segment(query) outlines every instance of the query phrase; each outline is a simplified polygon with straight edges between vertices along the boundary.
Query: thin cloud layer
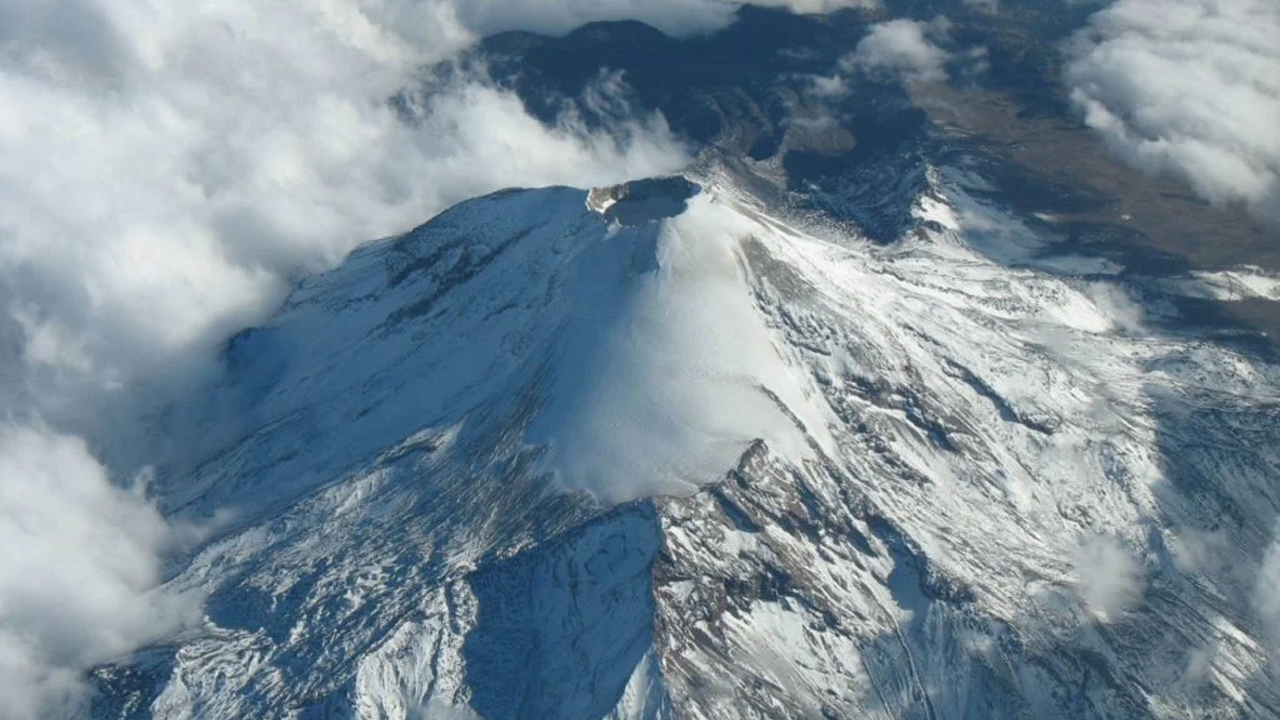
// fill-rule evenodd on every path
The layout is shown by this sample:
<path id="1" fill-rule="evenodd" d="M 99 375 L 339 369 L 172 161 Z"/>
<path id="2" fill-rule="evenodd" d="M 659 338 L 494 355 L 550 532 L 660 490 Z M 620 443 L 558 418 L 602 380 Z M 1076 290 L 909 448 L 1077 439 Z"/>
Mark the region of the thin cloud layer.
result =
<path id="1" fill-rule="evenodd" d="M 1114 151 L 1131 164 L 1151 172 L 1180 175 L 1205 199 L 1219 206 L 1242 205 L 1257 218 L 1280 224 L 1280 41 L 1280 3 L 1268 0 L 1122 0 L 1092 16 L 1088 28 L 1077 37 L 1066 76 L 1074 101 L 1089 126 L 1100 132 Z"/>

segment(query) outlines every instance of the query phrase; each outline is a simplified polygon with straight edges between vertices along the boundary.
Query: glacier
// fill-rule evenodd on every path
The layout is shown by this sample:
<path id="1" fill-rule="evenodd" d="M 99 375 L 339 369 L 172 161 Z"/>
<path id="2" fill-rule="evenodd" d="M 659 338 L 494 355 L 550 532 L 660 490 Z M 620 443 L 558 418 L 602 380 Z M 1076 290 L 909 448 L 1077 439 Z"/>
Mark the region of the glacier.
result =
<path id="1" fill-rule="evenodd" d="M 154 491 L 169 517 L 217 528 L 201 546 L 175 561 L 162 593 L 203 597 L 203 621 L 164 643 L 95 669 L 95 718 L 487 718 L 1198 718 L 1280 718 L 1275 657 L 1251 597 L 1280 509 L 1280 369 L 1246 349 L 1144 324 L 1141 309 L 1161 293 L 1218 293 L 1192 277 L 1130 289 L 1109 274 L 1025 262 L 1043 242 L 1035 225 L 976 194 L 966 172 L 931 166 L 907 199 L 902 233 L 892 242 L 876 242 L 823 214 L 775 202 L 739 165 L 705 161 L 679 183 L 667 178 L 611 188 L 510 190 L 462 203 L 407 234 L 361 247 L 334 271 L 301 279 L 274 320 L 230 339 L 218 378 L 156 424 L 176 446 L 159 469 Z"/>

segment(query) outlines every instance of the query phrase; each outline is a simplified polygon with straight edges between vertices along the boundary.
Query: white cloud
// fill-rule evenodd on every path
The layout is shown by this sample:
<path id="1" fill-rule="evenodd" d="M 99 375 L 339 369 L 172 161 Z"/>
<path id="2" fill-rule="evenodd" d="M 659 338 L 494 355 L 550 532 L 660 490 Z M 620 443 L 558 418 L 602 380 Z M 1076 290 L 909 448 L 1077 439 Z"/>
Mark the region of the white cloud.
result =
<path id="1" fill-rule="evenodd" d="M 1117 538 L 1104 535 L 1093 535 L 1083 539 L 1073 557 L 1077 573 L 1076 593 L 1088 610 L 1101 621 L 1107 622 L 1135 605 L 1140 599 L 1145 586 L 1144 570 Z"/>
<path id="2" fill-rule="evenodd" d="M 821 98 L 838 98 L 847 95 L 849 91 L 848 84 L 844 77 L 837 75 L 831 76 L 811 76 L 809 91 L 815 96 Z"/>
<path id="3" fill-rule="evenodd" d="M 673 34 L 705 33 L 729 24 L 738 5 L 717 0 L 473 0 L 197 0 L 183 4 L 158 0 L 0 0 L 0 362 L 0 405 L 25 424 L 0 428 L 0 685 L 0 716 L 24 720 L 78 695 L 80 670 L 172 628 L 177 609 L 160 607 L 151 592 L 175 531 L 136 493 L 118 489 L 80 436 L 100 440 L 99 409 L 128 407 L 137 382 L 190 373 L 223 337 L 267 314 L 295 273 L 331 267 L 358 243 L 408 228 L 453 202 L 507 185 L 601 184 L 676 170 L 688 159 L 659 116 L 636 117 L 606 131 L 588 129 L 571 113 L 550 128 L 530 117 L 517 98 L 473 74 L 430 94 L 409 123 L 386 100 L 413 82 L 416 73 L 490 33 L 517 28 L 559 34 L 590 20 L 638 18 Z M 812 13 L 867 4 L 862 0 L 766 0 L 761 3 Z M 620 104 L 618 77 L 603 75 L 590 101 Z"/>
<path id="4" fill-rule="evenodd" d="M 932 41 L 945 36 L 951 25 L 944 16 L 927 23 L 903 19 L 892 20 L 874 25 L 843 64 L 848 69 L 860 69 L 869 74 L 905 81 L 943 81 L 947 79 L 946 65 L 951 55 Z"/>
<path id="5" fill-rule="evenodd" d="M 1218 205 L 1242 204 L 1256 217 L 1280 223 L 1280 41 L 1280 4 L 1268 0 L 1122 0 L 1092 15 L 1089 25 L 1076 39 L 1066 78 L 1086 123 L 1100 133 L 1122 158 L 1141 169 L 1181 176 L 1204 198 Z"/>
<path id="6" fill-rule="evenodd" d="M 0 271 L 6 279 L 6 305 L 22 319 L 9 332 L 25 339 L 25 360 L 39 377 L 64 382 L 91 381 L 100 387 L 118 384 L 253 318 L 279 296 L 283 279 L 293 272 L 333 265 L 358 242 L 405 229 L 455 201 L 505 186 L 608 181 L 678 169 L 685 159 L 659 117 L 642 119 L 616 133 L 589 132 L 571 119 L 547 129 L 526 113 L 518 99 L 473 77 L 430 97 L 417 124 L 404 123 L 385 99 L 407 82 L 426 55 L 414 49 L 414 41 L 337 2 L 312 1 L 298 18 L 293 4 L 229 4 L 179 11 L 153 9 L 152 25 L 120 16 L 110 62 L 71 50 L 77 30 L 29 21 L 8 38 L 0 71 L 6 114 L 0 122 Z M 62 400 L 81 401 L 81 387 L 56 390 L 45 380 L 38 385 L 42 409 L 56 413 Z M 423 33 L 451 48 L 467 33 L 447 28 Z M 109 75 L 90 74 L 91 68 L 110 68 Z"/>
<path id="7" fill-rule="evenodd" d="M 93 458 L 82 441 L 35 427 L 0 426 L 0 608 L 0 706 L 0 716 L 14 720 L 34 719 L 43 707 L 74 707 L 80 698 L 78 672 L 87 665 L 102 661 L 179 626 L 187 609 L 173 600 L 161 601 L 148 593 L 159 577 L 159 556 L 176 538 L 162 518 L 139 494 L 112 486 L 105 470 Z"/>
<path id="8" fill-rule="evenodd" d="M 1090 282 L 1084 289 L 1087 296 L 1092 300 L 1100 314 L 1115 328 L 1121 331 L 1131 333 L 1141 333 L 1145 327 L 1145 309 L 1138 303 L 1124 286 L 1109 282 Z"/>

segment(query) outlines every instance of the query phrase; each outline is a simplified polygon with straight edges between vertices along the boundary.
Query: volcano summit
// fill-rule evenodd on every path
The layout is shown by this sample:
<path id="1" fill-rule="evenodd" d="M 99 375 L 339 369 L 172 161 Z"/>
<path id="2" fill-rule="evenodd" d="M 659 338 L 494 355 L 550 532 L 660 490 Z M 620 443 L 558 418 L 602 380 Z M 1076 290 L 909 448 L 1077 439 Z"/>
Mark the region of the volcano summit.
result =
<path id="1" fill-rule="evenodd" d="M 167 621 L 66 660 L 64 632 L 15 634 L 37 604 L 0 588 L 0 649 L 24 647 L 27 665 L 88 666 L 86 702 L 66 706 L 96 720 L 754 719 L 1280 719 L 1280 367 L 1273 347 L 1280 265 L 1263 191 L 1231 195 L 1224 174 L 1188 182 L 1181 145 L 1125 145 L 1157 119 L 1099 115 L 1112 88 L 1086 72 L 1139 0 L 1121 0 L 1103 11 L 1070 3 L 810 3 L 784 10 L 689 2 L 662 31 L 640 22 L 593 22 L 556 36 L 511 30 L 481 5 L 449 16 L 485 37 L 423 65 L 384 96 L 406 156 L 366 175 L 382 198 L 415 197 L 414 184 L 459 182 L 463 202 L 422 211 L 423 224 L 279 276 L 286 289 L 254 323 L 206 322 L 218 352 L 197 371 L 114 377 L 93 425 L 70 411 L 65 426 L 92 438 L 77 450 L 123 478 L 144 473 L 123 525 L 153 526 L 156 586 L 138 594 Z M 249 238 L 347 216 L 238 207 L 216 215 L 216 231 Z M 277 266 L 286 248 L 218 245 L 249 281 Z M 491 193 L 504 175 L 428 143 L 436 134 L 535 180 Z M 213 198 L 237 167 L 202 153 L 199 192 Z M 270 170 L 282 189 L 302 171 L 281 153 Z M 26 359 L 63 338 L 27 329 Z M 487 144 L 526 132 L 540 145 Z M 1087 93 L 1052 78 L 1091 78 Z"/>

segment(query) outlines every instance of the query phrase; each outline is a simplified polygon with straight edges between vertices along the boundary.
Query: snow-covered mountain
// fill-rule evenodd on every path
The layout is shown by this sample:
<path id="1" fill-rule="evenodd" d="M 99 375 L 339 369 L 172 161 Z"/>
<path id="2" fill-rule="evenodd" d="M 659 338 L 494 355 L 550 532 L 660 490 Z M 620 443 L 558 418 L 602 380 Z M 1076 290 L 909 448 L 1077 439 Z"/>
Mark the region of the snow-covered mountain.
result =
<path id="1" fill-rule="evenodd" d="M 953 168 L 928 166 L 898 187 L 903 229 L 891 242 L 876 242 L 811 205 L 781 204 L 744 165 L 708 160 L 687 175 L 608 188 L 512 190 L 462 203 L 408 234 L 362 247 L 334 272 L 301 280 L 275 319 L 230 341 L 220 381 L 180 410 L 196 451 L 176 455 L 154 488 L 172 517 L 221 523 L 212 538 L 176 565 L 162 592 L 202 598 L 203 622 L 167 643 L 95 670 L 98 718 L 565 718 L 1280 718 L 1280 695 L 1253 589 L 1280 507 L 1280 369 L 1251 353 L 1144 322 L 1143 311 L 1194 291 L 1195 280 L 1122 286 L 1099 262 L 1038 262 L 1042 229 L 980 196 L 981 179 Z"/>

